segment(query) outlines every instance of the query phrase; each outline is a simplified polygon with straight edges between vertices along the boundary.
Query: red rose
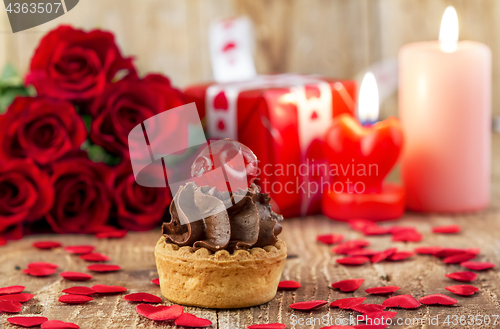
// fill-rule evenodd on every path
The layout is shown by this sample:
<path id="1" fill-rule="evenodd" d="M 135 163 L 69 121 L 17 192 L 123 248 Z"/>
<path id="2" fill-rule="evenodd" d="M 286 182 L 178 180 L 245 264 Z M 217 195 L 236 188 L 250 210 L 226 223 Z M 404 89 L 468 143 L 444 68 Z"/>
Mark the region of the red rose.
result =
<path id="1" fill-rule="evenodd" d="M 65 157 L 52 164 L 51 169 L 51 180 L 55 190 L 55 202 L 52 208 L 46 216 L 46 218 L 52 229 L 57 233 L 94 233 L 99 232 L 104 229 L 108 219 L 112 202 L 110 190 L 114 177 L 109 167 L 101 163 L 95 163 L 91 161 L 85 156 L 80 153 L 76 155 Z"/>
<path id="2" fill-rule="evenodd" d="M 6 162 L 0 164 L 0 232 L 3 232 L 15 225 L 28 221 L 32 222 L 43 217 L 52 206 L 54 198 L 54 191 L 50 180 L 47 174 L 42 171 L 29 159 L 13 160 Z"/>
<path id="3" fill-rule="evenodd" d="M 0 116 L 0 160 L 6 160 L 14 158 L 31 158 L 40 164 L 47 164 L 59 158 L 67 152 L 72 150 L 79 149 L 87 135 L 84 123 L 77 114 L 74 106 L 67 102 L 40 97 L 19 97 L 10 105 L 6 113 Z"/>
<path id="4" fill-rule="evenodd" d="M 75 29 L 69 26 L 60 26 L 43 37 L 32 58 L 30 70 L 26 77 L 26 83 L 34 85 L 39 95 L 46 95 L 59 99 L 81 101 L 90 99 L 100 94 L 104 89 L 106 83 L 110 82 L 118 71 L 124 69 L 135 75 L 135 71 L 131 58 L 123 58 L 115 42 L 113 34 L 99 30 L 94 30 L 87 32 Z"/>
<path id="5" fill-rule="evenodd" d="M 184 104 L 183 96 L 180 91 L 172 87 L 169 80 L 161 75 L 151 74 L 142 79 L 128 78 L 108 85 L 103 94 L 96 98 L 89 110 L 94 117 L 91 127 L 90 138 L 96 144 L 101 146 L 111 153 L 128 156 L 128 135 L 135 126 L 147 119 L 157 114 Z M 175 129 L 166 126 L 161 128 L 166 131 Z M 178 124 L 175 122 L 169 122 L 174 126 Z"/>
<path id="6" fill-rule="evenodd" d="M 161 188 L 143 187 L 136 183 L 130 165 L 128 162 L 119 166 L 116 173 L 116 178 L 114 188 L 115 194 L 115 202 L 117 209 L 117 221 L 123 228 L 131 230 L 140 231 L 152 229 L 160 224 L 167 209 L 172 199 L 169 188 Z M 164 176 L 159 178 L 164 180 Z"/>

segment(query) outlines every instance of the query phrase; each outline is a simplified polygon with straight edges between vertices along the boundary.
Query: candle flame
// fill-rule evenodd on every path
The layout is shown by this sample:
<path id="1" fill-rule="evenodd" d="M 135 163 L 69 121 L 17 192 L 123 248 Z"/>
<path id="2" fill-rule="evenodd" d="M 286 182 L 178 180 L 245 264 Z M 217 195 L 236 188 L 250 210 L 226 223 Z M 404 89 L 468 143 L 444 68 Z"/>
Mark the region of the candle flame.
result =
<path id="1" fill-rule="evenodd" d="M 456 50 L 459 36 L 459 30 L 457 12 L 453 6 L 448 6 L 445 11 L 442 18 L 439 37 L 439 41 L 441 42 L 441 49 L 446 52 L 452 52 Z"/>
<path id="2" fill-rule="evenodd" d="M 376 122 L 378 120 L 379 112 L 379 96 L 377 84 L 375 77 L 372 72 L 367 72 L 364 77 L 361 84 L 359 92 L 358 101 L 358 118 L 361 122 L 372 123 Z"/>

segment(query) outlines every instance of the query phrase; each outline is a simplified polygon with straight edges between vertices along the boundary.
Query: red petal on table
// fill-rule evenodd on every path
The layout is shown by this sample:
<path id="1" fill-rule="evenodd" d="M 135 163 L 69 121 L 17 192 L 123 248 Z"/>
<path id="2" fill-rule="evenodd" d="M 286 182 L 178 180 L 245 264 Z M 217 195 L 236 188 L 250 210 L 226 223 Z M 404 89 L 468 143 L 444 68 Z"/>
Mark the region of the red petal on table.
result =
<path id="1" fill-rule="evenodd" d="M 377 263 L 382 261 L 386 259 L 392 255 L 397 252 L 397 248 L 390 248 L 378 253 L 370 258 L 372 263 Z"/>
<path id="2" fill-rule="evenodd" d="M 366 297 L 353 297 L 351 298 L 347 298 L 339 299 L 331 303 L 330 302 L 330 307 L 337 307 L 341 309 L 350 309 L 355 306 L 362 304 L 366 299 Z"/>
<path id="3" fill-rule="evenodd" d="M 392 261 L 400 261 L 405 260 L 413 256 L 416 253 L 409 251 L 399 251 L 401 252 L 397 252 L 388 257 L 389 260 Z"/>
<path id="4" fill-rule="evenodd" d="M 76 329 L 81 328 L 76 324 L 68 322 L 64 322 L 59 320 L 50 320 L 45 322 L 41 325 L 41 328 L 44 329 Z"/>
<path id="5" fill-rule="evenodd" d="M 151 281 L 153 284 L 160 285 L 159 278 L 155 278 L 157 279 L 154 279 Z"/>
<path id="6" fill-rule="evenodd" d="M 472 259 L 476 257 L 478 255 L 474 254 L 465 252 L 464 253 L 458 254 L 444 258 L 443 261 L 446 264 L 456 264 L 464 262 Z"/>
<path id="7" fill-rule="evenodd" d="M 399 295 L 388 298 L 382 304 L 383 306 L 388 307 L 397 307 L 407 309 L 413 309 L 417 308 L 421 305 L 420 304 L 415 298 L 410 295 Z"/>
<path id="8" fill-rule="evenodd" d="M 72 281 L 84 281 L 92 279 L 92 275 L 85 273 L 68 271 L 66 272 L 61 272 L 60 275 L 61 276 L 66 279 Z"/>
<path id="9" fill-rule="evenodd" d="M 122 238 L 126 236 L 127 232 L 126 230 L 112 230 L 112 231 L 96 233 L 95 236 L 100 239 L 113 238 Z"/>
<path id="10" fill-rule="evenodd" d="M 415 230 L 407 230 L 409 231 L 404 231 L 393 234 L 392 239 L 392 241 L 411 242 L 420 242 L 423 238 L 422 234 Z"/>
<path id="11" fill-rule="evenodd" d="M 318 308 L 328 303 L 327 301 L 321 300 L 315 300 L 311 301 L 297 302 L 290 305 L 289 307 L 295 310 L 308 311 Z"/>
<path id="12" fill-rule="evenodd" d="M 211 321 L 207 319 L 196 317 L 195 315 L 187 313 L 183 313 L 174 321 L 176 326 L 193 327 L 207 327 L 213 324 Z"/>
<path id="13" fill-rule="evenodd" d="M 455 285 L 453 286 L 449 286 L 444 289 L 446 289 L 451 292 L 457 295 L 465 296 L 469 296 L 474 294 L 475 292 L 479 291 L 479 288 L 469 285 Z"/>
<path id="14" fill-rule="evenodd" d="M 371 294 L 380 295 L 384 295 L 391 294 L 400 289 L 400 287 L 396 286 L 382 286 L 380 287 L 374 287 L 366 289 L 365 292 Z"/>
<path id="15" fill-rule="evenodd" d="M 352 257 L 347 257 L 341 258 L 336 260 L 336 262 L 342 264 L 342 265 L 346 265 L 355 266 L 365 264 L 365 263 L 370 261 L 370 259 L 368 257 L 364 256 L 350 256 Z"/>
<path id="16" fill-rule="evenodd" d="M 339 254 L 346 254 L 351 251 L 360 249 L 369 245 L 370 243 L 369 241 L 363 240 L 350 240 L 336 246 L 332 248 L 332 252 Z"/>
<path id="17" fill-rule="evenodd" d="M 0 246 L 3 246 L 7 244 L 7 240 L 5 238 L 1 237 L 0 238 Z"/>
<path id="18" fill-rule="evenodd" d="M 432 230 L 433 233 L 440 233 L 449 234 L 458 233 L 461 231 L 461 227 L 458 225 L 447 225 L 445 226 L 441 226 L 433 227 Z"/>
<path id="19" fill-rule="evenodd" d="M 64 295 L 60 296 L 58 300 L 61 302 L 69 304 L 83 304 L 88 302 L 89 301 L 93 300 L 93 298 L 89 296 L 82 295 L 78 295 L 66 294 L 68 295 Z"/>
<path id="20" fill-rule="evenodd" d="M 364 281 L 364 279 L 349 279 L 340 281 L 331 284 L 332 288 L 337 288 L 344 292 L 350 292 L 354 291 L 360 287 Z"/>
<path id="21" fill-rule="evenodd" d="M 374 255 L 379 253 L 379 251 L 368 249 L 356 249 L 348 252 L 347 255 L 352 256 L 361 256 L 370 257 Z"/>
<path id="22" fill-rule="evenodd" d="M 94 294 L 97 292 L 93 289 L 88 287 L 82 286 L 74 286 L 63 290 L 62 292 L 64 293 L 76 295 L 84 295 L 89 296 Z"/>
<path id="23" fill-rule="evenodd" d="M 14 301 L 0 301 L 0 312 L 9 313 L 19 313 L 22 309 L 22 305 L 20 302 Z"/>
<path id="24" fill-rule="evenodd" d="M 29 275 L 39 277 L 43 277 L 51 275 L 55 273 L 56 272 L 56 268 L 44 267 L 31 267 L 33 268 L 28 268 L 23 270 L 22 272 Z"/>
<path id="25" fill-rule="evenodd" d="M 348 223 L 351 227 L 353 229 L 357 231 L 361 232 L 368 226 L 378 225 L 376 223 L 370 220 L 364 219 L 352 219 L 348 221 Z"/>
<path id="26" fill-rule="evenodd" d="M 411 231 L 417 231 L 415 227 L 409 226 L 391 226 L 389 229 L 389 233 L 392 234 L 397 234 L 402 232 Z"/>
<path id="27" fill-rule="evenodd" d="M 182 306 L 178 305 L 166 306 L 155 306 L 147 304 L 140 304 L 136 306 L 136 312 L 152 320 L 159 321 L 170 321 L 176 319 L 183 314 L 184 310 Z"/>
<path id="28" fill-rule="evenodd" d="M 13 286 L 4 287 L 0 288 L 0 295 L 4 295 L 15 294 L 21 293 L 25 288 L 25 286 L 17 285 Z"/>
<path id="29" fill-rule="evenodd" d="M 430 255 L 434 255 L 442 250 L 444 248 L 437 246 L 427 246 L 423 247 L 418 247 L 413 250 L 418 254 Z"/>
<path id="30" fill-rule="evenodd" d="M 90 265 L 86 268 L 89 270 L 99 272 L 112 272 L 121 270 L 121 267 L 117 265 L 100 264 L 96 264 L 94 265 Z"/>
<path id="31" fill-rule="evenodd" d="M 34 295 L 29 293 L 18 293 L 20 294 L 1 295 L 0 297 L 0 301 L 14 301 L 23 303 L 28 301 L 34 297 Z"/>
<path id="32" fill-rule="evenodd" d="M 78 256 L 82 259 L 91 262 L 101 262 L 106 261 L 110 259 L 109 257 L 103 254 L 99 253 L 88 253 Z"/>
<path id="33" fill-rule="evenodd" d="M 44 262 L 31 262 L 33 263 L 29 263 L 28 266 L 29 269 L 39 267 L 43 267 L 56 269 L 60 267 L 56 264 Z"/>
<path id="34" fill-rule="evenodd" d="M 64 250 L 70 253 L 75 254 L 84 254 L 92 252 L 95 248 L 94 246 L 88 245 L 74 245 L 72 246 L 68 246 L 64 248 Z"/>
<path id="35" fill-rule="evenodd" d="M 442 248 L 442 249 L 438 251 L 433 255 L 439 258 L 444 258 L 449 257 L 455 255 L 464 253 L 465 251 L 464 249 L 454 248 Z"/>
<path id="36" fill-rule="evenodd" d="M 364 314 L 360 317 L 358 318 L 362 321 L 368 322 L 370 319 L 372 323 L 388 324 L 386 320 L 394 318 L 397 314 L 397 312 L 385 311 L 381 311 L 379 312 L 375 312 Z"/>
<path id="37" fill-rule="evenodd" d="M 390 228 L 388 227 L 384 227 L 376 225 L 369 225 L 371 226 L 366 226 L 362 231 L 363 234 L 367 236 L 382 235 L 389 234 L 390 232 Z"/>
<path id="38" fill-rule="evenodd" d="M 385 306 L 377 304 L 361 304 L 351 308 L 352 310 L 365 314 L 370 313 L 383 311 L 385 308 Z"/>
<path id="39" fill-rule="evenodd" d="M 144 293 L 140 292 L 138 293 L 134 293 L 126 295 L 123 298 L 128 301 L 135 302 L 156 303 L 161 303 L 162 301 L 163 300 L 159 297 L 148 293 Z"/>
<path id="40" fill-rule="evenodd" d="M 7 318 L 7 321 L 12 324 L 24 327 L 31 327 L 38 326 L 47 321 L 49 320 L 45 317 L 36 316 L 32 317 L 22 316 L 16 316 L 18 317 L 13 317 Z"/>
<path id="41" fill-rule="evenodd" d="M 32 243 L 33 247 L 40 249 L 51 249 L 56 248 L 61 246 L 61 243 L 60 243 L 56 241 L 38 241 L 36 242 Z"/>
<path id="42" fill-rule="evenodd" d="M 422 304 L 429 305 L 437 304 L 442 305 L 453 305 L 457 303 L 457 300 L 451 297 L 441 294 L 433 294 L 431 295 L 425 296 L 420 298 L 419 300 Z"/>
<path id="43" fill-rule="evenodd" d="M 286 325 L 285 324 L 275 323 L 272 323 L 268 324 L 256 324 L 248 326 L 246 327 L 249 329 L 285 329 L 286 327 Z"/>
<path id="44" fill-rule="evenodd" d="M 344 236 L 340 234 L 326 234 L 324 235 L 318 235 L 317 237 L 317 241 L 330 245 L 340 243 L 344 238 Z"/>
<path id="45" fill-rule="evenodd" d="M 495 267 L 495 264 L 490 262 L 484 262 L 470 261 L 460 263 L 461 267 L 462 266 L 469 269 L 479 271 L 490 269 Z"/>
<path id="46" fill-rule="evenodd" d="M 92 286 L 92 288 L 96 293 L 101 294 L 115 294 L 127 291 L 127 288 L 120 286 L 105 285 L 99 284 L 100 285 L 96 285 Z"/>
<path id="47" fill-rule="evenodd" d="M 293 290 L 297 289 L 301 287 L 301 285 L 299 282 L 295 281 L 290 281 L 290 280 L 288 281 L 280 281 L 278 286 L 278 290 Z"/>
<path id="48" fill-rule="evenodd" d="M 467 282 L 473 281 L 477 279 L 478 275 L 475 273 L 467 271 L 460 271 L 462 272 L 457 272 L 446 274 L 445 276 L 456 281 Z"/>

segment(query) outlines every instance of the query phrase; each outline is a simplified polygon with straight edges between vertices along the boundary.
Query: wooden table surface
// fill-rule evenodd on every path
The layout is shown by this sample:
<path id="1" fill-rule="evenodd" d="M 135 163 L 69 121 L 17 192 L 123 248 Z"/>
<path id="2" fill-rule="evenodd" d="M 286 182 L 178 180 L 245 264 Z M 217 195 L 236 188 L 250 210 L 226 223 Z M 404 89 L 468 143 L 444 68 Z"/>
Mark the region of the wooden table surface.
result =
<path id="1" fill-rule="evenodd" d="M 135 305 L 124 300 L 122 295 L 97 297 L 86 305 L 68 305 L 58 302 L 62 290 L 77 285 L 91 286 L 95 284 L 123 285 L 131 292 L 145 292 L 160 295 L 160 288 L 150 282 L 157 277 L 153 252 L 154 246 L 160 235 L 159 229 L 144 233 L 130 233 L 123 239 L 100 240 L 92 236 L 64 235 L 46 235 L 30 236 L 0 248 L 0 287 L 12 285 L 25 285 L 27 291 L 36 296 L 24 304 L 21 314 L 36 314 L 52 319 L 74 322 L 82 328 L 170 328 L 175 326 L 164 323 L 156 323 L 135 313 Z M 318 234 L 334 232 L 344 234 L 346 239 L 363 238 L 361 234 L 350 229 L 346 224 L 332 221 L 322 216 L 285 220 L 281 237 L 287 242 L 289 254 L 298 257 L 287 259 L 281 280 L 298 280 L 303 287 L 294 292 L 279 292 L 271 302 L 257 307 L 239 310 L 214 310 L 186 307 L 186 311 L 210 319 L 213 323 L 212 328 L 245 328 L 249 324 L 278 322 L 286 324 L 288 328 L 321 328 L 325 314 L 334 319 L 354 317 L 356 313 L 324 306 L 314 312 L 296 312 L 287 307 L 294 302 L 321 299 L 331 302 L 339 298 L 367 296 L 364 290 L 369 287 L 385 285 L 396 285 L 401 287 L 397 294 L 410 294 L 417 298 L 430 294 L 439 293 L 452 296 L 444 287 L 459 284 L 443 276 L 447 273 L 463 270 L 459 265 L 446 265 L 440 260 L 430 256 L 417 256 L 405 261 L 368 264 L 357 267 L 342 266 L 335 261 L 339 256 L 333 254 L 328 246 L 319 244 L 314 240 Z M 389 236 L 366 237 L 372 244 L 370 248 L 380 250 L 393 246 L 403 250 L 411 250 L 417 246 L 434 245 L 460 248 L 477 247 L 482 248 L 478 260 L 491 261 L 500 266 L 500 209 L 498 200 L 500 195 L 500 152 L 495 152 L 493 166 L 492 207 L 480 213 L 461 215 L 427 215 L 408 213 L 395 224 L 416 226 L 424 237 L 421 243 L 392 242 Z M 439 316 L 440 328 L 459 328 L 463 327 L 500 328 L 500 318 L 493 324 L 496 315 L 500 315 L 500 275 L 499 268 L 479 273 L 478 279 L 472 284 L 480 288 L 480 292 L 470 297 L 453 296 L 458 300 L 458 306 L 451 307 L 437 306 L 422 306 L 415 310 L 397 310 L 397 317 L 407 321 Z M 110 263 L 120 265 L 124 270 L 112 273 L 95 274 L 92 280 L 81 283 L 64 280 L 57 274 L 42 278 L 31 277 L 21 272 L 30 262 L 41 261 L 56 263 L 60 266 L 60 271 L 86 271 L 87 263 L 59 248 L 51 251 L 37 250 L 30 245 L 35 241 L 46 239 L 59 241 L 65 245 L 93 244 L 96 250 L 111 257 Z M 345 293 L 329 288 L 330 283 L 349 278 L 365 278 L 363 286 L 353 293 Z M 489 326 L 468 326 L 453 325 L 454 315 L 459 316 L 489 316 L 492 322 Z M 460 224 L 463 229 L 462 233 L 454 235 L 434 234 L 430 232 L 433 225 Z M 390 328 L 429 328 L 428 324 L 398 325 Z M 1 314 L 0 328 L 15 328 L 5 320 L 9 315 Z M 385 297 L 368 296 L 366 303 L 381 303 Z M 497 134 L 494 138 L 494 151 L 500 148 L 500 138 Z M 293 325 L 300 321 L 316 321 L 314 325 Z M 450 314 L 450 325 L 442 324 Z M 164 299 L 165 306 L 170 304 Z"/>

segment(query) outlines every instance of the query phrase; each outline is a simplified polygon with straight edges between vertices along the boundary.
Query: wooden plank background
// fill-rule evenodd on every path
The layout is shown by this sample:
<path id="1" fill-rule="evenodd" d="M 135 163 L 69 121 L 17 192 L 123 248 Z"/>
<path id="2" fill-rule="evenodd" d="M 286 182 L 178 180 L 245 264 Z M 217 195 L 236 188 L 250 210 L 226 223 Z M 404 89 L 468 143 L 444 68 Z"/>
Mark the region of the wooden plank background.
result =
<path id="1" fill-rule="evenodd" d="M 22 72 L 26 71 L 33 50 L 44 33 L 58 25 L 64 23 L 87 29 L 99 27 L 113 31 L 125 54 L 136 56 L 136 63 L 141 73 L 156 71 L 170 76 L 174 84 L 181 87 L 194 83 L 209 80 L 212 76 L 208 54 L 208 26 L 213 20 L 241 15 L 249 16 L 255 24 L 257 44 L 255 58 L 258 73 L 279 72 L 317 73 L 342 78 L 352 78 L 372 64 L 384 59 L 394 58 L 402 45 L 410 42 L 437 39 L 441 18 L 446 6 L 454 5 L 459 15 L 460 38 L 483 42 L 491 48 L 494 59 L 498 57 L 500 49 L 500 1 L 496 0 L 209 0 L 81 0 L 75 9 L 55 20 L 23 32 L 12 35 L 3 3 L 0 18 L 0 66 L 11 63 Z M 500 62 L 493 60 L 493 106 L 495 114 L 500 114 L 500 93 L 494 93 L 500 86 Z M 395 95 L 382 104 L 382 117 L 397 113 L 397 99 Z"/>

